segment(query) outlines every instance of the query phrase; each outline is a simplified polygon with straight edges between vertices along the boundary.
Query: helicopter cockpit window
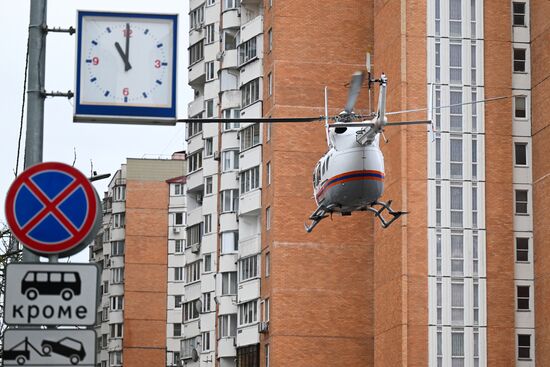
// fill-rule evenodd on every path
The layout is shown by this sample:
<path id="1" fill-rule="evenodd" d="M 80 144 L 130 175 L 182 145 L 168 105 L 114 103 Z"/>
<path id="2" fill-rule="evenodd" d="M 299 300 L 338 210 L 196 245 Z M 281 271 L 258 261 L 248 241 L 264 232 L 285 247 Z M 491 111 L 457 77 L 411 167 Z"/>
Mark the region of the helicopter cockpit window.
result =
<path id="1" fill-rule="evenodd" d="M 317 167 L 317 181 L 318 183 L 321 179 L 321 168 L 319 164 Z"/>

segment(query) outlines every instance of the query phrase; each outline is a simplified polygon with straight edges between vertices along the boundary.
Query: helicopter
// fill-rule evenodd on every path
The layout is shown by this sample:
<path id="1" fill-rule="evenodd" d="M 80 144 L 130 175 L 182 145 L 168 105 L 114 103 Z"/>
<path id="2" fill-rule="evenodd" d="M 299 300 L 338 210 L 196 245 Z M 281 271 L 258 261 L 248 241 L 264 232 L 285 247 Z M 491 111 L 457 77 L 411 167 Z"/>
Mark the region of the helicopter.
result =
<path id="1" fill-rule="evenodd" d="M 328 117 L 328 94 L 325 86 L 325 116 L 309 117 L 285 117 L 237 118 L 198 118 L 178 119 L 177 122 L 198 122 L 207 123 L 230 122 L 297 123 L 324 120 L 328 150 L 319 160 L 315 166 L 312 177 L 313 185 L 313 196 L 318 208 L 309 216 L 310 224 L 304 223 L 305 231 L 310 233 L 320 221 L 335 213 L 347 216 L 356 211 L 371 211 L 379 220 L 382 227 L 386 228 L 407 212 L 395 210 L 391 207 L 392 200 L 380 201 L 384 191 L 384 158 L 379 145 L 381 135 L 387 143 L 383 128 L 395 126 L 431 124 L 431 131 L 434 132 L 432 120 L 388 122 L 386 115 L 414 112 L 428 111 L 428 116 L 432 115 L 431 101 L 427 105 L 431 107 L 386 113 L 386 92 L 388 79 L 383 72 L 377 80 L 372 78 L 370 66 L 370 55 L 367 55 L 369 106 L 371 98 L 371 89 L 374 84 L 379 84 L 379 93 L 377 112 L 364 115 L 354 113 L 353 109 L 364 81 L 364 72 L 358 71 L 353 74 L 349 88 L 347 101 L 344 110 L 336 116 Z M 446 106 L 438 106 L 439 109 L 509 98 L 509 97 L 498 97 Z M 335 121 L 329 124 L 329 120 Z"/>

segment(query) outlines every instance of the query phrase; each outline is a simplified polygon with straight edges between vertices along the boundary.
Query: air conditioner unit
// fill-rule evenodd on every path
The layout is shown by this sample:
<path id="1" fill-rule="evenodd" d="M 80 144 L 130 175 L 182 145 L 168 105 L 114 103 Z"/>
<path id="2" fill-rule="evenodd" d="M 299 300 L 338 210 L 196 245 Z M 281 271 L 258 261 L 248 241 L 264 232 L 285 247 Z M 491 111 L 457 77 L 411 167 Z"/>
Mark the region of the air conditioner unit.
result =
<path id="1" fill-rule="evenodd" d="M 198 244 L 192 244 L 191 247 L 191 251 L 194 253 L 199 253 L 200 251 L 200 243 L 196 243 Z"/>
<path id="2" fill-rule="evenodd" d="M 265 322 L 260 322 L 258 325 L 259 333 L 267 333 L 269 330 L 269 322 L 267 321 Z"/>
<path id="3" fill-rule="evenodd" d="M 217 161 L 220 159 L 220 155 L 219 151 L 215 151 L 213 155 L 213 159 Z"/>
<path id="4" fill-rule="evenodd" d="M 180 233 L 181 230 L 180 227 L 175 227 L 177 226 L 173 227 L 173 233 Z"/>

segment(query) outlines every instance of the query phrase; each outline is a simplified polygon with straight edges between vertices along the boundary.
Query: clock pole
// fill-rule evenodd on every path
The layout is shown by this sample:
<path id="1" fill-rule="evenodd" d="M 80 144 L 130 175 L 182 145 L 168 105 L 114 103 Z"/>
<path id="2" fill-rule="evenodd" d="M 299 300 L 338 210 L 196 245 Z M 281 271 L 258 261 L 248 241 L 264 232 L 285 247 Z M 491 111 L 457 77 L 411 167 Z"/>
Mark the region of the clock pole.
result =
<path id="1" fill-rule="evenodd" d="M 43 161 L 43 155 L 44 117 L 44 106 L 45 92 L 44 88 L 45 80 L 45 70 L 46 32 L 47 0 L 31 0 L 30 6 L 29 43 L 28 76 L 27 107 L 27 121 L 24 165 L 25 169 Z M 24 247 L 22 253 L 22 260 L 25 262 L 39 262 L 39 257 Z"/>

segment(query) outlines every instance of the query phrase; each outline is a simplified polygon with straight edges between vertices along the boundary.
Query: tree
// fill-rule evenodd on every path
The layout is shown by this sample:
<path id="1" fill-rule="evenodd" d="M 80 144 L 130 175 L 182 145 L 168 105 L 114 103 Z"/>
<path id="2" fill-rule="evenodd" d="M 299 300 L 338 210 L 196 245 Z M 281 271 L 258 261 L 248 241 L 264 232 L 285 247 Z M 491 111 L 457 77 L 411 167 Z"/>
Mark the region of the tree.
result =
<path id="1" fill-rule="evenodd" d="M 4 321 L 4 301 L 6 278 L 6 273 L 5 273 L 7 264 L 21 261 L 21 248 L 19 243 L 13 236 L 5 224 L 1 223 L 0 226 L 0 344 L 3 342 L 3 335 L 6 328 Z M 1 354 L 4 346 L 0 345 L 0 352 Z"/>

